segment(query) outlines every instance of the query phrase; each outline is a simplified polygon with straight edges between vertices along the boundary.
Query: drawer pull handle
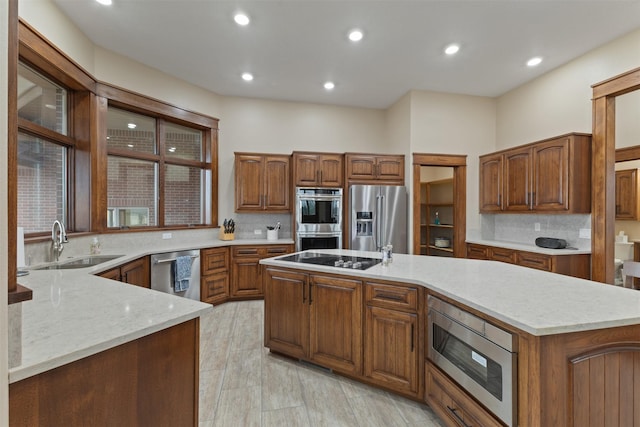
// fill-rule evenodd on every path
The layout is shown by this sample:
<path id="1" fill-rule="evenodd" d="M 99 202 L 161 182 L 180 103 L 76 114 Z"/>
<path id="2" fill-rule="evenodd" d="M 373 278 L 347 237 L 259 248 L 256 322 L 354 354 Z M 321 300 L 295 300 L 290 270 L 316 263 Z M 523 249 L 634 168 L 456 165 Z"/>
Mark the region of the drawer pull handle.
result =
<path id="1" fill-rule="evenodd" d="M 378 298 L 391 300 L 396 301 L 404 301 L 404 298 L 400 296 L 391 294 L 383 294 L 381 293 L 377 295 Z"/>
<path id="2" fill-rule="evenodd" d="M 452 414 L 460 424 L 461 426 L 466 427 L 472 427 L 472 426 L 466 423 L 458 413 L 459 412 L 455 409 L 447 405 L 447 408 Z"/>

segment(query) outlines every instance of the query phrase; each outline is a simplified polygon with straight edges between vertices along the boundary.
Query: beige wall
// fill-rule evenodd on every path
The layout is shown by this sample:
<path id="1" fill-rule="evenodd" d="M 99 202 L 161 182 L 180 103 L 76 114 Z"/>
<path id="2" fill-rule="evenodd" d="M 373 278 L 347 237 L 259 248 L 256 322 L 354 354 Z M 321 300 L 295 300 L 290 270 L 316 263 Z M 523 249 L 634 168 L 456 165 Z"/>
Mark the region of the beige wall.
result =
<path id="1" fill-rule="evenodd" d="M 640 29 L 590 52 L 498 98 L 497 107 L 497 131 L 496 148 L 502 149 L 571 132 L 592 133 L 592 106 L 591 102 L 592 92 L 591 85 L 640 66 Z"/>
<path id="2" fill-rule="evenodd" d="M 478 175 L 478 156 L 495 150 L 496 125 L 496 101 L 491 98 L 422 91 L 412 91 L 411 96 L 411 152 L 442 154 L 467 154 L 467 229 L 480 229 L 480 219 L 478 208 L 479 196 Z"/>
<path id="3" fill-rule="evenodd" d="M 0 233 L 0 427 L 8 426 L 8 346 L 7 285 L 8 281 L 7 226 L 6 221 L 0 221 L 1 226 Z M 3 177 L 7 177 L 7 141 L 8 137 L 7 122 L 7 108 L 8 102 L 7 98 L 8 86 L 7 74 L 8 66 L 8 38 L 7 25 L 0 25 L 0 173 Z M 0 179 L 0 211 L 5 214 L 1 216 L 6 219 L 8 185 L 6 179 Z M 0 1 L 0 22 L 8 23 L 8 8 L 7 1 Z"/>
<path id="4" fill-rule="evenodd" d="M 220 197 L 219 217 L 223 218 L 231 215 L 233 211 L 233 167 L 234 151 L 241 151 L 288 154 L 293 151 L 352 152 L 395 152 L 392 148 L 385 146 L 385 118 L 383 110 L 341 107 L 335 106 L 274 101 L 232 97 L 224 98 L 220 125 L 219 168 L 219 181 Z"/>

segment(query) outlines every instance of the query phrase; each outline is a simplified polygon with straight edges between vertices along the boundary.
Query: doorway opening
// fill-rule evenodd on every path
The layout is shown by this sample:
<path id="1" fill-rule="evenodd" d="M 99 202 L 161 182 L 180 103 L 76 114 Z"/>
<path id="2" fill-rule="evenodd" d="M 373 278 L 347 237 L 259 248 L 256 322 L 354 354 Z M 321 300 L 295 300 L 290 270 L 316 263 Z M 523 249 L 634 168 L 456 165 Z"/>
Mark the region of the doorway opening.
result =
<path id="1" fill-rule="evenodd" d="M 413 153 L 413 254 L 466 257 L 466 155 L 450 155 Z"/>

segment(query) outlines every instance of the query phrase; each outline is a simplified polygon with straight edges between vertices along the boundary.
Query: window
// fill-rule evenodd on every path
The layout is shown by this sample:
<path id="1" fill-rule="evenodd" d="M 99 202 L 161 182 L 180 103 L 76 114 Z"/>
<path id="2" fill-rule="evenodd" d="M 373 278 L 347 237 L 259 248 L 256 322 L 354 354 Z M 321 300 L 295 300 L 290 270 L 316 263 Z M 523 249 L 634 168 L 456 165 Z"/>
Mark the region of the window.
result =
<path id="1" fill-rule="evenodd" d="M 68 159 L 73 146 L 73 140 L 67 136 L 68 128 L 68 117 L 67 113 L 68 95 L 67 90 L 21 62 L 18 68 L 18 113 L 19 121 L 17 171 L 18 226 L 24 227 L 25 233 L 30 234 L 47 233 L 56 219 L 68 224 Z"/>
<path id="2" fill-rule="evenodd" d="M 206 206 L 210 201 L 210 186 L 207 180 L 211 175 L 210 165 L 204 162 L 204 134 L 202 130 L 170 122 L 164 118 L 145 115 L 110 106 L 107 113 L 108 180 L 107 199 L 107 228 L 151 227 L 204 225 L 212 223 L 206 217 Z"/>

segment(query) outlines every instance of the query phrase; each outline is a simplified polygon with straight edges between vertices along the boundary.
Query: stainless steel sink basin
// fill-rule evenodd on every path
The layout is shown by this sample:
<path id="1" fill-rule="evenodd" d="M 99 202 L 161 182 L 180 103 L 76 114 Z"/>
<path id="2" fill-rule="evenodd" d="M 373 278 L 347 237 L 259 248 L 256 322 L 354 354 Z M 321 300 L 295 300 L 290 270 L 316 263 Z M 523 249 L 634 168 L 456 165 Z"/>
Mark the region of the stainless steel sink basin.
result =
<path id="1" fill-rule="evenodd" d="M 74 269 L 85 268 L 95 266 L 100 264 L 124 256 L 122 255 L 93 255 L 80 258 L 76 258 L 68 261 L 62 261 L 58 263 L 35 268 L 35 270 L 49 270 L 70 269 Z"/>

